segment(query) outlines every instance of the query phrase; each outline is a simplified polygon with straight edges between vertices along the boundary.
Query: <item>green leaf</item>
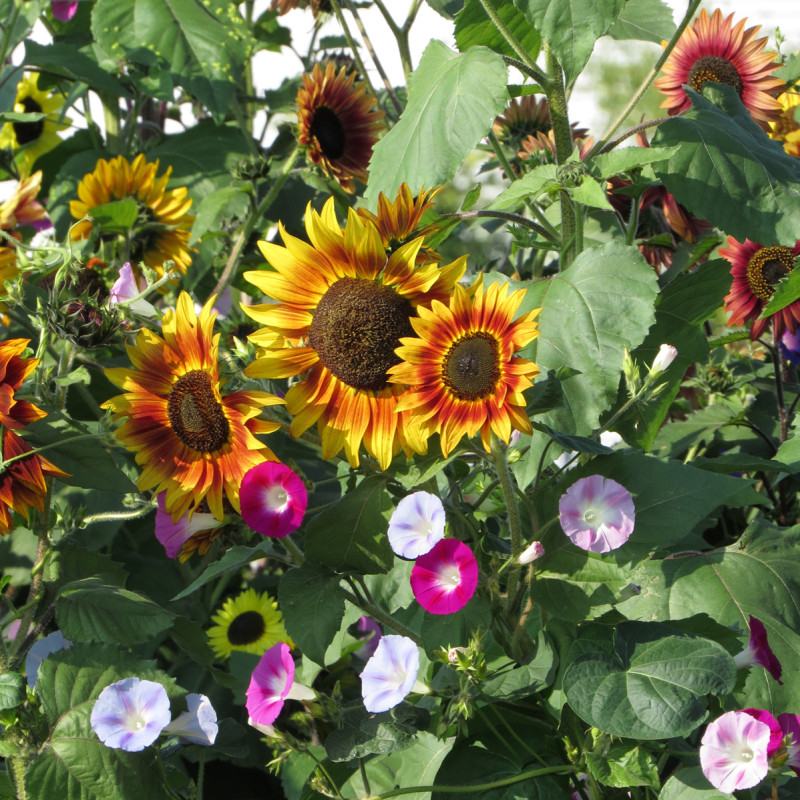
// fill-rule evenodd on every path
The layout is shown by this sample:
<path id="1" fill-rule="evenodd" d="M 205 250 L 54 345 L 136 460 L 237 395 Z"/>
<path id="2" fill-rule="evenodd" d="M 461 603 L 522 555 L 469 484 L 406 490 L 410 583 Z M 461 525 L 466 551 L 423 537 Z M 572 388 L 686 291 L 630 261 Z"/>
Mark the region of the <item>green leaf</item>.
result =
<path id="1" fill-rule="evenodd" d="M 325 654 L 340 628 L 345 612 L 344 598 L 338 588 L 340 577 L 321 566 L 306 562 L 301 566 L 288 571 L 282 578 L 279 586 L 278 597 L 287 632 L 305 655 L 319 665 L 325 666 Z"/>
<path id="2" fill-rule="evenodd" d="M 647 786 L 657 789 L 660 785 L 658 771 L 653 755 L 639 745 L 622 744 L 611 747 L 607 752 L 600 753 L 592 752 L 586 753 L 587 766 L 595 779 L 607 786 L 623 788 L 634 786 Z"/>
<path id="3" fill-rule="evenodd" d="M 56 616 L 59 626 L 66 638 L 76 641 L 95 641 L 113 643 L 126 646 L 130 644 L 150 640 L 155 635 L 167 629 L 172 623 L 174 615 L 140 594 L 116 587 L 102 584 L 99 580 L 89 578 L 67 584 L 59 591 L 56 601 Z"/>
<path id="4" fill-rule="evenodd" d="M 600 454 L 604 455 L 613 454 L 613 450 L 597 441 L 586 437 L 562 434 L 546 425 L 533 421 L 532 426 L 534 429 L 545 433 L 554 441 L 567 450 L 574 450 L 581 453 Z"/>
<path id="5" fill-rule="evenodd" d="M 557 166 L 553 164 L 544 164 L 536 167 L 521 178 L 515 181 L 495 198 L 488 208 L 494 210 L 506 210 L 520 206 L 526 200 L 534 201 L 543 194 L 559 186 L 559 182 L 557 178 Z"/>
<path id="6" fill-rule="evenodd" d="M 197 97 L 220 119 L 229 107 L 235 93 L 235 83 L 255 44 L 234 4 L 223 4 L 217 6 L 197 0 L 97 0 L 92 13 L 92 32 L 99 46 L 114 59 L 129 57 L 141 60 L 143 51 L 151 64 L 159 60 L 166 65 L 177 82 Z"/>
<path id="7" fill-rule="evenodd" d="M 800 296 L 800 270 L 795 268 L 774 287 L 774 292 L 760 314 L 758 319 L 764 319 L 776 313 L 797 300 Z"/>
<path id="8" fill-rule="evenodd" d="M 136 222 L 138 214 L 137 201 L 129 197 L 122 200 L 114 201 L 91 208 L 90 212 L 96 225 L 107 234 L 123 234 L 130 230 Z"/>
<path id="9" fill-rule="evenodd" d="M 613 211 L 613 207 L 608 199 L 605 188 L 605 182 L 599 182 L 590 176 L 585 175 L 578 186 L 570 188 L 568 191 L 574 200 L 586 206 Z"/>
<path id="10" fill-rule="evenodd" d="M 25 43 L 25 65 L 41 67 L 49 73 L 73 80 L 82 81 L 97 91 L 101 91 L 116 97 L 130 97 L 130 92 L 118 79 L 101 68 L 92 58 L 73 46 L 65 43 L 42 45 L 28 38 Z"/>
<path id="11" fill-rule="evenodd" d="M 679 151 L 679 147 L 636 147 L 618 148 L 607 153 L 603 153 L 593 158 L 586 165 L 596 177 L 608 178 L 630 170 L 669 159 Z"/>
<path id="12" fill-rule="evenodd" d="M 391 568 L 394 558 L 386 533 L 388 524 L 384 515 L 392 506 L 390 495 L 386 489 L 386 476 L 374 475 L 366 478 L 357 486 L 348 492 L 323 514 L 311 519 L 306 526 L 306 556 L 310 561 L 337 571 L 353 570 L 367 574 L 387 572 Z"/>
<path id="13" fill-rule="evenodd" d="M 23 112 L 5 111 L 0 114 L 0 122 L 20 123 L 18 122 L 26 123 L 37 122 L 49 116 L 43 112 Z"/>
<path id="14" fill-rule="evenodd" d="M 441 15 L 447 19 L 453 20 L 464 6 L 466 0 L 428 0 L 428 4 Z"/>
<path id="15" fill-rule="evenodd" d="M 788 57 L 785 64 L 774 72 L 775 75 L 788 84 L 792 84 L 800 79 L 800 53 L 794 53 Z"/>
<path id="16" fill-rule="evenodd" d="M 192 594 L 205 584 L 221 575 L 239 570 L 247 564 L 262 557 L 274 554 L 271 542 L 264 541 L 254 547 L 238 546 L 230 548 L 220 560 L 213 563 L 187 587 L 172 598 L 173 601 L 177 601 Z"/>
<path id="17" fill-rule="evenodd" d="M 748 238 L 769 244 L 795 246 L 800 219 L 800 163 L 785 153 L 780 142 L 771 140 L 756 124 L 732 87 L 719 84 L 706 84 L 703 96 L 689 89 L 693 107 L 686 113 L 662 123 L 652 142 L 657 145 L 682 145 L 674 157 L 655 166 L 655 172 L 670 193 L 689 210 L 742 241 Z"/>
<path id="18" fill-rule="evenodd" d="M 567 85 L 571 84 L 580 73 L 590 57 L 597 39 L 607 33 L 625 5 L 626 0 L 514 0 L 514 4 L 524 11 L 545 42 L 549 44 L 564 71 Z"/>
<path id="19" fill-rule="evenodd" d="M 456 54 L 440 41 L 432 40 L 426 48 L 418 66 L 410 78 L 408 103 L 399 121 L 375 146 L 370 164 L 370 179 L 365 195 L 366 201 L 374 206 L 380 191 L 393 198 L 403 181 L 415 192 L 424 184 L 428 186 L 446 182 L 452 178 L 466 157 L 488 132 L 495 117 L 503 111 L 509 99 L 506 87 L 507 68 L 501 56 L 484 47 L 472 47 L 466 54 Z"/>
<path id="20" fill-rule="evenodd" d="M 800 436 L 796 435 L 781 444 L 777 452 L 774 456 L 774 460 L 790 466 L 792 470 L 800 468 Z"/>
<path id="21" fill-rule="evenodd" d="M 245 199 L 246 195 L 240 187 L 235 186 L 225 186 L 203 197 L 201 201 L 195 210 L 195 219 L 192 229 L 192 243 L 196 242 L 207 232 L 216 226 L 224 215 L 226 209 L 234 200 Z"/>
<path id="22" fill-rule="evenodd" d="M 488 16 L 479 0 L 467 0 L 463 9 L 457 18 L 454 32 L 457 45 L 461 52 L 466 52 L 470 47 L 481 45 L 508 56 L 518 59 L 518 55 Z M 541 39 L 536 29 L 532 27 L 524 15 L 512 5 L 505 4 L 496 7 L 498 15 L 507 28 L 535 62 L 541 46 Z"/>
<path id="23" fill-rule="evenodd" d="M 87 386 L 90 385 L 92 378 L 88 370 L 85 366 L 80 366 L 61 378 L 55 378 L 55 383 L 61 386 L 68 386 L 78 384 Z"/>
<path id="24" fill-rule="evenodd" d="M 95 578 L 108 584 L 123 585 L 127 574 L 125 568 L 121 563 L 115 562 L 107 555 L 91 551 L 62 542 L 53 551 L 44 568 L 44 580 L 49 584 L 59 587 L 71 582 L 86 578 Z"/>
<path id="25" fill-rule="evenodd" d="M 25 697 L 24 688 L 25 680 L 21 674 L 14 672 L 8 672 L 4 673 L 0 673 L 0 710 L 14 709 L 24 701 Z"/>
<path id="26" fill-rule="evenodd" d="M 425 650 L 430 656 L 437 649 L 469 645 L 472 636 L 478 629 L 487 630 L 491 624 L 492 616 L 490 608 L 484 599 L 473 596 L 467 604 L 457 612 L 446 615 L 425 613 L 423 620 L 421 634 Z"/>
<path id="27" fill-rule="evenodd" d="M 497 701 L 516 702 L 551 685 L 558 665 L 558 659 L 550 640 L 543 632 L 539 632 L 534 658 L 528 663 L 504 671 L 493 677 L 489 677 L 481 686 L 481 693 L 486 697 Z"/>
<path id="28" fill-rule="evenodd" d="M 735 800 L 734 795 L 722 792 L 712 787 L 707 778 L 703 775 L 702 768 L 700 766 L 681 769 L 674 773 L 664 785 L 659 796 L 659 800 Z"/>
<path id="29" fill-rule="evenodd" d="M 628 0 L 614 23 L 608 31 L 609 37 L 619 40 L 632 40 L 652 42 L 658 44 L 671 38 L 676 29 L 671 8 L 662 0 Z"/>
<path id="30" fill-rule="evenodd" d="M 712 640 L 668 633 L 675 630 L 659 623 L 625 622 L 615 628 L 615 654 L 590 653 L 578 658 L 566 671 L 564 683 L 568 703 L 581 718 L 603 731 L 619 736 L 649 740 L 689 735 L 702 723 L 706 715 L 705 695 L 731 693 L 736 681 L 736 668 L 731 657 L 724 648 Z"/>

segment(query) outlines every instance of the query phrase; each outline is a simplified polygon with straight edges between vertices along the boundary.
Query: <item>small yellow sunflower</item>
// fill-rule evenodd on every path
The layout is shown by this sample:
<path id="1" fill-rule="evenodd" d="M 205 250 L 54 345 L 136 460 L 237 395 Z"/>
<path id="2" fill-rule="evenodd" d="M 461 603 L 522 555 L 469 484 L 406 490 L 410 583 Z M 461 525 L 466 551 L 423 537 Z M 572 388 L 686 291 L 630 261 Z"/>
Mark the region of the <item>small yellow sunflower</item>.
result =
<path id="1" fill-rule="evenodd" d="M 529 434 L 532 430 L 526 411 L 522 392 L 530 386 L 539 369 L 533 362 L 513 355 L 539 335 L 535 318 L 541 309 L 535 309 L 514 321 L 514 315 L 526 294 L 523 289 L 507 294 L 508 286 L 493 282 L 485 291 L 478 284 L 471 299 L 469 290 L 457 284 L 448 305 L 435 300 L 430 308 L 418 308 L 418 317 L 410 321 L 418 338 L 405 337 L 396 351 L 402 361 L 389 369 L 390 382 L 409 386 L 408 391 L 398 401 L 397 412 L 410 411 L 420 419 L 425 433 L 439 432 L 443 454 L 447 456 L 465 434 L 472 438 L 479 430 L 485 449 L 489 451 L 492 431 L 507 444 L 513 428 Z"/>
<path id="2" fill-rule="evenodd" d="M 259 356 L 244 372 L 254 378 L 282 379 L 305 373 L 304 378 L 290 387 L 286 397 L 287 410 L 294 416 L 290 431 L 296 438 L 316 423 L 322 440 L 322 457 L 328 459 L 343 449 L 351 465 L 358 466 L 360 444 L 385 469 L 402 447 L 406 454 L 426 452 L 427 447 L 409 413 L 395 414 L 396 405 L 405 388 L 387 383 L 387 370 L 399 360 L 394 351 L 401 337 L 414 334 L 410 321 L 418 309 L 436 299 L 446 299 L 466 269 L 466 256 L 446 266 L 415 264 L 423 240 L 417 237 L 388 255 L 377 227 L 350 210 L 344 231 L 338 226 L 332 197 L 319 215 L 309 207 L 305 218 L 309 244 L 289 235 L 279 226 L 285 247 L 260 241 L 261 251 L 273 269 L 247 272 L 245 278 L 277 303 L 242 308 L 248 315 L 266 327 L 249 337 L 260 347 Z"/>
<path id="3" fill-rule="evenodd" d="M 6 122 L 0 130 L 0 148 L 18 151 L 15 158 L 20 174 L 24 177 L 30 174 L 32 167 L 37 158 L 57 146 L 61 142 L 58 132 L 69 127 L 69 123 L 61 121 L 60 111 L 65 103 L 62 96 L 39 90 L 38 85 L 39 73 L 27 73 L 18 85 L 13 111 L 17 113 L 41 113 L 47 115 L 38 121 L 24 122 Z"/>
<path id="4" fill-rule="evenodd" d="M 800 93 L 796 90 L 782 93 L 777 99 L 781 106 L 781 114 L 777 120 L 770 122 L 770 137 L 783 143 L 784 150 L 788 154 L 795 157 L 800 157 L 800 123 L 797 118 L 800 113 Z"/>
<path id="5" fill-rule="evenodd" d="M 704 9 L 693 24 L 687 27 L 663 67 L 664 75 L 653 83 L 667 98 L 661 103 L 670 115 L 680 114 L 692 105 L 682 86 L 688 85 L 699 92 L 707 81 L 732 85 L 756 122 L 766 129 L 770 121 L 778 119 L 782 107 L 774 97 L 785 88 L 784 82 L 770 74 L 781 65 L 774 61 L 775 52 L 763 52 L 768 38 L 755 39 L 760 25 L 743 30 L 747 19 L 743 19 L 733 26 L 733 13 L 723 19 L 722 13 L 718 8 L 710 18 Z"/>
<path id="6" fill-rule="evenodd" d="M 326 174 L 334 178 L 345 191 L 352 193 L 355 189 L 354 178 L 366 183 L 368 166 L 374 145 L 383 127 L 384 111 L 373 110 L 376 102 L 363 83 L 355 85 L 356 73 L 343 66 L 337 73 L 335 64 L 329 61 L 323 69 L 317 63 L 310 74 L 306 73 L 302 76 L 303 86 L 298 92 L 296 100 L 298 107 L 298 143 L 307 148 L 308 158 Z"/>
<path id="7" fill-rule="evenodd" d="M 163 263 L 170 259 L 174 261 L 176 269 L 184 274 L 191 261 L 188 244 L 194 216 L 187 213 L 193 201 L 187 195 L 187 187 L 166 188 L 173 169 L 169 166 L 164 174 L 158 177 L 159 161 L 147 163 L 143 154 L 139 154 L 131 163 L 121 155 L 109 160 L 99 159 L 94 171 L 85 175 L 78 187 L 78 199 L 70 201 L 70 212 L 78 221 L 98 206 L 128 198 L 134 199 L 138 207 L 138 217 L 125 243 L 129 250 L 118 254 L 118 261 L 143 262 L 163 276 Z M 73 239 L 87 238 L 93 229 L 93 222 L 83 221 L 74 226 L 71 233 Z"/>
<path id="8" fill-rule="evenodd" d="M 276 460 L 274 453 L 255 436 L 277 430 L 279 423 L 257 419 L 264 407 L 283 403 L 281 399 L 263 391 L 240 391 L 227 395 L 222 394 L 218 363 L 219 334 L 211 336 L 216 313 L 211 312 L 216 296 L 211 296 L 197 317 L 189 294 L 181 293 L 175 310 L 167 310 L 162 320 L 163 338 L 144 328 L 137 334 L 135 346 L 128 345 L 128 354 L 135 368 L 116 368 L 104 370 L 108 379 L 126 392 L 104 402 L 103 407 L 111 410 L 115 419 L 126 419 L 115 434 L 126 448 L 136 453 L 136 461 L 144 468 L 136 484 L 140 490 L 166 491 L 165 510 L 176 521 L 183 515 L 194 511 L 204 498 L 216 520 L 223 520 L 223 494 L 238 514 L 239 508 L 239 486 L 244 475 L 250 468 L 266 460 Z"/>
<path id="9" fill-rule="evenodd" d="M 227 599 L 220 610 L 212 616 L 212 621 L 216 624 L 207 631 L 209 643 L 216 657 L 221 660 L 228 659 L 234 650 L 260 655 L 280 641 L 294 646 L 287 634 L 276 602 L 267 593 L 259 594 L 251 588 L 233 598 Z"/>
<path id="10" fill-rule="evenodd" d="M 425 212 L 434 205 L 433 200 L 442 188 L 425 191 L 424 185 L 417 196 L 413 196 L 409 187 L 403 182 L 393 203 L 382 192 L 379 194 L 377 215 L 363 208 L 356 209 L 359 216 L 375 225 L 387 250 L 391 252 L 406 243 L 417 237 L 428 237 L 437 230 L 438 226 L 432 224 L 421 228 L 421 221 Z M 417 259 L 417 264 L 441 260 L 441 256 L 430 248 L 425 246 L 420 249 Z"/>

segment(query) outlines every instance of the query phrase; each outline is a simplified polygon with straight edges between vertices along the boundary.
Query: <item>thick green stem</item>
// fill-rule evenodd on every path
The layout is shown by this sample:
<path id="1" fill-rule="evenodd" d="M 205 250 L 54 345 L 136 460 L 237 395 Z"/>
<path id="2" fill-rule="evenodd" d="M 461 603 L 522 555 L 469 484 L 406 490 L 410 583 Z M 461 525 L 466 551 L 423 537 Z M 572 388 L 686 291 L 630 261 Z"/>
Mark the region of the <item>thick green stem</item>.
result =
<path id="1" fill-rule="evenodd" d="M 559 63 L 549 46 L 545 43 L 545 50 L 547 69 L 547 82 L 544 88 L 547 97 L 556 149 L 556 161 L 561 166 L 570 158 L 573 148 L 573 141 L 568 112 L 563 72 Z M 571 196 L 565 191 L 560 192 L 561 213 L 561 260 L 560 267 L 562 271 L 568 267 L 578 254 L 578 232 L 575 208 Z"/>
<path id="2" fill-rule="evenodd" d="M 516 595 L 519 578 L 519 566 L 516 562 L 522 550 L 521 520 L 517 501 L 514 481 L 510 471 L 506 457 L 506 451 L 496 436 L 492 433 L 492 452 L 495 469 L 503 494 L 507 510 L 511 550 L 511 559 L 514 565 L 510 568 L 507 583 L 507 601 L 512 602 Z M 513 609 L 509 607 L 508 612 L 513 615 Z"/>
<path id="3" fill-rule="evenodd" d="M 250 235 L 257 224 L 272 204 L 289 176 L 300 153 L 300 148 L 296 147 L 286 160 L 279 175 L 258 207 L 251 213 L 242 229 L 221 275 L 211 294 L 219 294 L 226 288 L 233 278 L 244 246 L 249 239 Z"/>
<path id="4" fill-rule="evenodd" d="M 7 762 L 14 786 L 16 794 L 16 800 L 28 800 L 28 796 L 24 782 L 24 778 L 28 763 L 22 756 L 8 759 Z"/>
<path id="5" fill-rule="evenodd" d="M 103 107 L 104 119 L 106 134 L 106 144 L 108 149 L 111 154 L 116 155 L 120 154 L 121 150 L 119 109 L 118 99 L 101 91 L 99 94 Z"/>

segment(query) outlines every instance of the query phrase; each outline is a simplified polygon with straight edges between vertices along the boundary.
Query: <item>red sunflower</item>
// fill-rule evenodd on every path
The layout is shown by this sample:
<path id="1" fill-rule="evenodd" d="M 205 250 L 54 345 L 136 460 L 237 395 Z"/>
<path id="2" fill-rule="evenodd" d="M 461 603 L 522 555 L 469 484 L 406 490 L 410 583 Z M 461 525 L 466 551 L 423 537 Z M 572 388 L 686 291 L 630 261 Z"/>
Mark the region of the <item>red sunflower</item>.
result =
<path id="1" fill-rule="evenodd" d="M 680 114 L 692 105 L 683 88 L 686 84 L 699 92 L 706 81 L 732 85 L 756 121 L 767 130 L 769 122 L 780 117 L 781 107 L 775 97 L 785 88 L 783 81 L 770 74 L 781 65 L 774 61 L 775 52 L 763 52 L 768 38 L 755 39 L 761 26 L 744 29 L 746 18 L 732 25 L 733 14 L 723 19 L 721 11 L 717 9 L 711 17 L 703 9 L 694 24 L 687 27 L 663 68 L 664 75 L 653 83 L 666 97 L 662 105 L 670 115 Z"/>
<path id="2" fill-rule="evenodd" d="M 786 330 L 795 334 L 800 320 L 800 301 L 796 301 L 766 319 L 757 319 L 774 292 L 774 286 L 792 270 L 796 259 L 800 253 L 800 241 L 792 248 L 774 245 L 766 247 L 748 239 L 742 244 L 729 235 L 726 248 L 720 248 L 719 253 L 732 264 L 731 272 L 733 279 L 732 289 L 725 299 L 725 308 L 731 315 L 728 322 L 729 326 L 751 324 L 750 339 L 756 339 L 764 332 L 770 321 L 774 321 L 776 337 L 780 337 Z"/>

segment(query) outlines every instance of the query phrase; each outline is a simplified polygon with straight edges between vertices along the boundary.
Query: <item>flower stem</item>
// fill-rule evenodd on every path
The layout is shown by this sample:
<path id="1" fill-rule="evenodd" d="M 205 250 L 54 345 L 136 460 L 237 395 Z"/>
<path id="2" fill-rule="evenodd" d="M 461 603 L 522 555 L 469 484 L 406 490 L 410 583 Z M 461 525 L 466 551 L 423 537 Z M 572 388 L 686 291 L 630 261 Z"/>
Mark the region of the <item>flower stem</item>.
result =
<path id="1" fill-rule="evenodd" d="M 377 605 L 359 597 L 353 592 L 340 587 L 340 589 L 347 600 L 380 623 L 415 642 L 418 646 L 423 647 L 422 639 L 412 631 L 394 619 Z"/>
<path id="2" fill-rule="evenodd" d="M 301 550 L 294 543 L 289 536 L 280 539 L 281 543 L 290 554 L 292 558 L 293 563 L 298 566 L 305 562 L 305 557 Z"/>
<path id="3" fill-rule="evenodd" d="M 521 61 L 530 71 L 539 73 L 535 61 L 530 56 L 528 52 L 516 38 L 501 18 L 490 0 L 479 0 L 486 13 L 489 17 L 497 29 L 520 58 Z"/>

